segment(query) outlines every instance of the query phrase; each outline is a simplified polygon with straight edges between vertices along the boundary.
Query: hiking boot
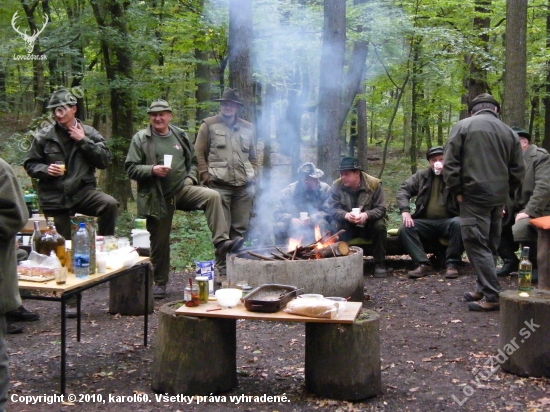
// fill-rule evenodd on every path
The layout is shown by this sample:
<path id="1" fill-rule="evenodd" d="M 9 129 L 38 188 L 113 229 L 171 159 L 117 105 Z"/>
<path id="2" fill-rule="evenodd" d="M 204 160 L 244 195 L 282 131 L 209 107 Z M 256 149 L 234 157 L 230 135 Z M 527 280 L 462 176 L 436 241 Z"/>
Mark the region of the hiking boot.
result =
<path id="1" fill-rule="evenodd" d="M 154 285 L 153 295 L 154 299 L 164 299 L 166 296 L 166 285 L 161 285 L 155 284 L 157 285 Z"/>
<path id="2" fill-rule="evenodd" d="M 516 257 L 515 259 L 505 259 L 504 262 L 503 266 L 499 269 L 498 269 L 496 273 L 498 277 L 502 277 L 509 276 L 513 273 L 518 271 L 519 267 L 519 261 Z"/>
<path id="3" fill-rule="evenodd" d="M 24 321 L 35 321 L 39 320 L 39 315 L 35 313 L 29 311 L 22 305 L 16 309 L 5 313 L 6 318 L 9 322 Z"/>
<path id="4" fill-rule="evenodd" d="M 500 303 L 498 302 L 489 302 L 485 300 L 481 300 L 477 302 L 472 302 L 468 304 L 468 307 L 470 311 L 486 312 L 491 311 L 499 311 L 500 309 Z"/>
<path id="5" fill-rule="evenodd" d="M 385 264 L 376 264 L 375 267 L 373 275 L 373 277 L 378 278 L 383 278 L 387 277 L 387 272 Z"/>
<path id="6" fill-rule="evenodd" d="M 473 302 L 480 301 L 482 300 L 484 296 L 482 293 L 478 292 L 473 293 L 471 292 L 465 292 L 463 296 L 466 302 Z"/>
<path id="7" fill-rule="evenodd" d="M 416 270 L 410 271 L 408 273 L 409 278 L 414 279 L 421 278 L 433 273 L 433 269 L 431 265 L 421 264 L 415 269 Z"/>
<path id="8" fill-rule="evenodd" d="M 223 241 L 217 243 L 215 253 L 216 257 L 223 257 L 228 253 L 232 253 L 238 251 L 242 246 L 245 240 L 239 236 L 234 239 L 230 239 Z"/>
<path id="9" fill-rule="evenodd" d="M 19 326 L 11 323 L 8 323 L 7 328 L 7 334 L 17 334 L 22 333 L 24 329 L 23 326 Z"/>
<path id="10" fill-rule="evenodd" d="M 459 273 L 457 269 L 451 266 L 448 266 L 446 270 L 445 277 L 445 278 L 450 279 L 455 279 L 459 277 Z"/>

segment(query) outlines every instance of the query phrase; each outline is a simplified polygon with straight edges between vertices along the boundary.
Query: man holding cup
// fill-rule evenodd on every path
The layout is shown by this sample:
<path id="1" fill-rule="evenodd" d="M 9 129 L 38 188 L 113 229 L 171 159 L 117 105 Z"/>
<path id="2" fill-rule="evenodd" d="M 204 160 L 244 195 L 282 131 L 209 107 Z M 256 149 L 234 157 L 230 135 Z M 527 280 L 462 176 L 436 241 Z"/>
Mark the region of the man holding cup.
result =
<path id="1" fill-rule="evenodd" d="M 402 183 L 396 194 L 397 203 L 402 215 L 402 224 L 399 229 L 398 235 L 399 239 L 417 267 L 408 273 L 409 277 L 414 279 L 426 276 L 434 272 L 430 261 L 425 251 L 423 242 L 443 238 L 448 240 L 445 256 L 446 273 L 445 277 L 449 279 L 457 278 L 459 274 L 457 268 L 460 262 L 463 249 L 459 211 L 459 205 L 456 197 L 449 192 L 443 180 L 442 172 L 443 166 L 444 150 L 442 146 L 436 146 L 427 150 L 426 157 L 429 163 L 428 168 L 418 170 L 415 174 Z M 416 207 L 414 213 L 410 214 L 410 202 L 414 197 Z"/>
<path id="2" fill-rule="evenodd" d="M 183 130 L 170 124 L 173 116 L 172 109 L 166 100 L 159 99 L 151 104 L 148 110 L 150 125 L 145 129 L 139 131 L 133 136 L 125 163 L 125 167 L 130 178 L 136 180 L 138 185 L 137 210 L 139 216 L 146 218 L 146 226 L 150 234 L 151 247 L 150 251 L 154 272 L 155 287 L 153 292 L 156 299 L 166 298 L 166 286 L 169 280 L 170 260 L 170 234 L 174 210 L 190 211 L 195 210 L 203 210 L 211 233 L 217 258 L 238 250 L 245 240 L 240 236 L 230 240 L 219 193 L 212 189 L 197 186 L 197 161 L 193 146 Z"/>
<path id="3" fill-rule="evenodd" d="M 46 217 L 53 217 L 57 231 L 67 240 L 71 240 L 71 226 L 70 217 L 76 213 L 98 217 L 98 235 L 114 235 L 119 202 L 111 196 L 97 190 L 96 169 L 106 169 L 111 159 L 111 154 L 104 139 L 98 131 L 92 127 L 83 124 L 76 118 L 77 98 L 66 89 L 54 91 L 49 101 L 47 108 L 52 110 L 55 123 L 39 131 L 33 140 L 24 162 L 25 169 L 29 176 L 38 180 L 38 197 L 40 205 Z"/>

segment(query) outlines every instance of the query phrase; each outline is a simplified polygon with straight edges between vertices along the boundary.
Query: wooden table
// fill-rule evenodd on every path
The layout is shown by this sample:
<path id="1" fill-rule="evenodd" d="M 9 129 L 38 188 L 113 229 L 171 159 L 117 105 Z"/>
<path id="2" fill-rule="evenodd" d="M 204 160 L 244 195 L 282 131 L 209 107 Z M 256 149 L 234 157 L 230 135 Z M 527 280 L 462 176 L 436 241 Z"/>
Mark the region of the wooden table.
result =
<path id="1" fill-rule="evenodd" d="M 46 282 L 33 282 L 20 280 L 18 283 L 19 288 L 23 290 L 27 290 L 40 293 L 37 295 L 24 295 L 22 299 L 29 299 L 61 302 L 61 394 L 65 394 L 66 384 L 66 306 L 68 299 L 76 295 L 77 303 L 77 341 L 80 342 L 81 330 L 81 292 L 92 288 L 121 276 L 129 274 L 137 270 L 144 269 L 146 286 L 149 284 L 151 272 L 149 258 L 147 257 L 140 257 L 134 266 L 130 268 L 123 268 L 115 270 L 107 270 L 106 273 L 98 273 L 85 278 L 76 278 L 73 273 L 68 273 L 66 284 L 57 284 L 54 279 Z M 148 330 L 148 307 L 147 303 L 149 298 L 150 288 L 145 286 L 144 291 L 145 304 L 144 309 L 144 346 L 147 346 Z M 44 296 L 45 293 L 54 293 L 50 296 Z"/>

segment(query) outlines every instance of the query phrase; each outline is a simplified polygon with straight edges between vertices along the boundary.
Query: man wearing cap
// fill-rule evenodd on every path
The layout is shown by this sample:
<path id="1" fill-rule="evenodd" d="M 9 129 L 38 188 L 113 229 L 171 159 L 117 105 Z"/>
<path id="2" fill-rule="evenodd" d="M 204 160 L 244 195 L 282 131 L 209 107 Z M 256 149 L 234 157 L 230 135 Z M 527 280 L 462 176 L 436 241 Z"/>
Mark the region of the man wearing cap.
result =
<path id="1" fill-rule="evenodd" d="M 98 131 L 92 127 L 83 124 L 75 117 L 77 100 L 68 90 L 62 89 L 54 92 L 47 107 L 53 111 L 55 123 L 44 128 L 37 133 L 24 160 L 24 167 L 29 176 L 38 180 L 38 197 L 41 208 L 46 217 L 53 217 L 57 231 L 67 239 L 71 240 L 71 226 L 70 217 L 76 213 L 98 217 L 98 235 L 114 235 L 119 202 L 111 196 L 97 190 L 96 169 L 106 169 L 110 161 L 111 154 L 104 139 Z M 64 163 L 63 167 L 55 163 L 60 161 Z"/>
<path id="2" fill-rule="evenodd" d="M 465 250 L 477 276 L 477 292 L 465 292 L 464 299 L 469 302 L 468 309 L 474 311 L 491 311 L 500 309 L 499 300 L 500 284 L 497 277 L 494 258 L 500 241 L 503 208 L 509 194 L 514 192 L 520 185 L 525 173 L 523 158 L 519 140 L 514 132 L 499 119 L 500 105 L 491 94 L 484 93 L 471 100 L 468 109 L 471 116 L 458 122 L 452 129 L 444 153 L 443 175 L 446 186 L 457 198 L 460 204 L 461 229 Z"/>
<path id="3" fill-rule="evenodd" d="M 195 186 L 198 182 L 196 166 L 197 162 L 193 147 L 184 131 L 170 124 L 173 116 L 172 109 L 166 101 L 159 99 L 151 104 L 148 110 L 150 125 L 145 129 L 139 131 L 133 136 L 125 163 L 126 170 L 130 178 L 137 181 L 137 209 L 138 215 L 147 219 L 146 226 L 150 234 L 151 248 L 150 253 L 154 271 L 154 298 L 161 299 L 166 297 L 166 286 L 169 280 L 170 260 L 170 234 L 174 210 L 203 210 L 211 233 L 217 258 L 241 247 L 244 240 L 241 236 L 230 241 L 224 218 L 220 195 L 216 191 L 203 187 Z M 164 155 L 172 155 L 171 166 L 164 164 Z"/>
<path id="4" fill-rule="evenodd" d="M 344 157 L 340 162 L 338 169 L 341 177 L 333 182 L 332 186 L 328 193 L 327 200 L 324 207 L 331 219 L 331 230 L 335 233 L 342 229 L 346 231 L 340 236 L 340 240 L 350 240 L 356 237 L 372 240 L 374 249 L 373 254 L 375 264 L 374 277 L 381 278 L 387 276 L 385 264 L 385 258 L 387 239 L 387 234 L 385 218 L 387 208 L 384 193 L 382 189 L 382 181 L 364 172 L 358 160 L 353 157 Z M 351 213 L 354 208 L 359 208 L 359 213 Z"/>
<path id="5" fill-rule="evenodd" d="M 448 191 L 443 180 L 441 173 L 443 166 L 443 146 L 436 146 L 427 150 L 426 157 L 429 163 L 429 168 L 419 170 L 402 184 L 398 190 L 396 196 L 397 203 L 402 215 L 402 224 L 399 229 L 398 236 L 406 251 L 417 266 L 415 270 L 408 272 L 409 278 L 421 278 L 434 272 L 422 243 L 433 239 L 446 238 L 449 243 L 446 250 L 446 257 L 445 261 L 446 269 L 445 277 L 451 279 L 459 277 L 457 268 L 461 260 L 462 250 L 463 249 L 459 213 L 459 206 L 455 196 Z M 410 200 L 416 196 L 414 214 L 410 214 Z"/>
<path id="6" fill-rule="evenodd" d="M 314 227 L 319 226 L 320 234 L 324 235 L 329 228 L 328 215 L 322 208 L 330 188 L 328 184 L 319 180 L 325 173 L 321 170 L 316 168 L 315 164 L 310 161 L 300 166 L 298 170 L 298 180 L 292 183 L 282 190 L 273 213 L 275 223 L 273 229 L 276 244 L 281 245 L 287 243 L 288 238 L 301 239 L 303 244 L 308 244 L 316 240 L 314 236 Z M 301 213 L 308 214 L 301 217 Z"/>
<path id="7" fill-rule="evenodd" d="M 507 276 L 518 270 L 519 261 L 515 253 L 518 249 L 518 243 L 530 247 L 530 260 L 533 266 L 532 282 L 538 282 L 537 259 L 537 243 L 538 235 L 535 227 L 528 223 L 530 219 L 550 215 L 550 155 L 546 150 L 530 143 L 531 135 L 523 129 L 515 126 L 511 128 L 519 137 L 523 153 L 523 158 L 525 165 L 525 177 L 521 185 L 510 199 L 504 211 L 502 233 L 498 254 L 504 259 L 504 266 L 497 272 L 497 276 Z"/>

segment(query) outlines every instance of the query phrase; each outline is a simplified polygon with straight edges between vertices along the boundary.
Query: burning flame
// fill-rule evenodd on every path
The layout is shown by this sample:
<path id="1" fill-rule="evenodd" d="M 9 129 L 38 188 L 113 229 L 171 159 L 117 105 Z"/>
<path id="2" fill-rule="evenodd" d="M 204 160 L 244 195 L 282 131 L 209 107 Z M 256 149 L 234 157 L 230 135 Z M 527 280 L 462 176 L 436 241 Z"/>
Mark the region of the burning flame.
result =
<path id="1" fill-rule="evenodd" d="M 314 234 L 316 242 L 317 241 L 319 241 L 322 237 L 319 225 L 315 225 L 314 230 Z"/>
<path id="2" fill-rule="evenodd" d="M 300 246 L 301 246 L 301 238 L 299 239 L 289 238 L 288 246 L 287 247 L 287 251 L 289 251 L 289 252 L 294 250 Z"/>
<path id="3" fill-rule="evenodd" d="M 320 241 L 323 237 L 321 233 L 320 226 L 315 224 L 314 231 L 314 235 L 316 242 L 315 248 L 320 249 L 329 245 L 336 242 L 333 238 L 331 241 L 321 243 Z M 298 239 L 293 238 L 289 238 L 287 247 L 287 251 L 291 252 L 302 245 L 302 238 Z"/>

